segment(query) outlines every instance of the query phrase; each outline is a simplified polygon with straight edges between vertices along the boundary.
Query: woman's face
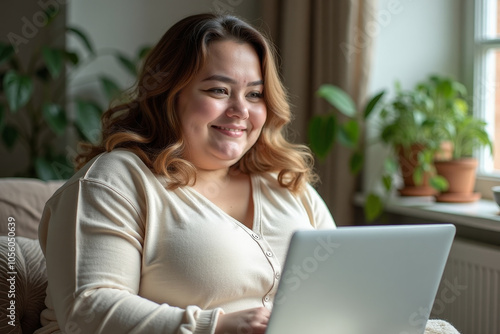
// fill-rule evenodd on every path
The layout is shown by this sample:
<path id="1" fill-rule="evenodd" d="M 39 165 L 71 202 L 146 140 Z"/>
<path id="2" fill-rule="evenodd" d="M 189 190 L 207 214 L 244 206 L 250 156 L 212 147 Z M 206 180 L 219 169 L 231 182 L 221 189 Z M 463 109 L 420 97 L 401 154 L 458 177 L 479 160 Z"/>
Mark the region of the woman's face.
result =
<path id="1" fill-rule="evenodd" d="M 209 45 L 206 64 L 193 79 L 179 94 L 176 107 L 181 123 L 183 137 L 186 143 L 185 158 L 191 162 L 199 169 L 211 170 L 229 167 L 238 161 L 256 142 L 266 119 L 266 107 L 263 97 L 263 80 L 261 72 L 261 65 L 257 54 L 250 44 L 228 40 L 214 42 Z"/>

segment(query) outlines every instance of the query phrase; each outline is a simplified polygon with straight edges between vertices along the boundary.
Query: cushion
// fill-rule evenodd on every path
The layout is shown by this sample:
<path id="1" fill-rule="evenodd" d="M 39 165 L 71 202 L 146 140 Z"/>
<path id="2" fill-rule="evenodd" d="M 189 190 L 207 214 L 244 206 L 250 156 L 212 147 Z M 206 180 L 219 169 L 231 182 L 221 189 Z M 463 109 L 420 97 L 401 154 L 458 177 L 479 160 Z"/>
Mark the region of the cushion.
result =
<path id="1" fill-rule="evenodd" d="M 63 185 L 64 181 L 49 181 L 45 182 L 37 179 L 21 178 L 0 178 L 0 235 L 8 235 L 8 224 L 9 218 L 15 220 L 15 230 L 16 236 L 22 236 L 33 239 L 38 238 L 38 225 L 46 202 L 57 189 Z"/>
<path id="2" fill-rule="evenodd" d="M 432 319 L 427 322 L 425 332 L 424 334 L 460 334 L 451 324 L 443 320 L 436 319 Z"/>
<path id="3" fill-rule="evenodd" d="M 40 327 L 40 313 L 46 307 L 44 302 L 46 293 L 47 280 L 45 259 L 37 239 L 36 240 L 20 237 L 10 238 L 6 236 L 0 236 L 0 267 L 5 269 L 0 270 L 0 308 L 7 311 L 7 320 L 3 319 L 0 322 L 0 333 L 33 333 L 36 329 Z M 10 316 L 14 313 L 10 309 L 15 312 L 15 316 Z"/>

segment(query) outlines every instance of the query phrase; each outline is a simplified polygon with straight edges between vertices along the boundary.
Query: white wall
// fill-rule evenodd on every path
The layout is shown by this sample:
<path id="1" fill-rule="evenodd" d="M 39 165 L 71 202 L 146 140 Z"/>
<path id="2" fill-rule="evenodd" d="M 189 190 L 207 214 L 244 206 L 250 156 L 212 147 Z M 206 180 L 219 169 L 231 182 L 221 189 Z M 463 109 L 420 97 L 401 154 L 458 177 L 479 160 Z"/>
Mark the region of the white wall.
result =
<path id="1" fill-rule="evenodd" d="M 457 78 L 460 74 L 462 26 L 461 15 L 461 0 L 379 0 L 379 16 L 380 32 L 376 37 L 372 79 L 370 83 L 370 90 L 373 92 L 381 88 L 391 87 L 396 80 L 400 81 L 404 87 L 411 88 L 414 84 L 423 79 L 430 73 L 434 72 L 453 76 Z M 397 10 L 392 9 L 391 3 L 400 3 Z M 387 13 L 391 13 L 390 17 Z"/>
<path id="2" fill-rule="evenodd" d="M 464 23 L 462 17 L 463 0 L 378 0 L 378 12 L 375 19 L 379 28 L 375 33 L 376 39 L 372 66 L 373 70 L 368 92 L 372 94 L 384 89 L 391 95 L 396 80 L 400 82 L 403 88 L 411 88 L 418 82 L 425 79 L 428 75 L 434 73 L 451 76 L 459 80 L 468 75 L 464 69 L 463 49 Z M 387 150 L 376 144 L 369 144 L 367 150 L 368 165 L 372 167 L 365 171 L 363 186 L 365 191 L 371 189 L 374 185 L 382 168 L 382 158 Z M 368 129 L 369 143 L 373 143 L 373 137 L 376 132 L 376 122 L 371 122 Z"/>

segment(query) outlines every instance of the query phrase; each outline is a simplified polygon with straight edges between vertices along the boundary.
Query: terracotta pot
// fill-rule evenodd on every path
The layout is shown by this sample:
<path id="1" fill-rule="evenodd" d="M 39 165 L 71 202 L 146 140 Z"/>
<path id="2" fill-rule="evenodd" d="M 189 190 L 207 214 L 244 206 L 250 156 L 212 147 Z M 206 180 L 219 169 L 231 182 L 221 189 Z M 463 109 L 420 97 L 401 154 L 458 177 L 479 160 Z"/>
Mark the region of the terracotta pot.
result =
<path id="1" fill-rule="evenodd" d="M 423 181 L 421 185 L 416 185 L 413 179 L 414 170 L 418 162 L 418 155 L 424 148 L 424 146 L 420 144 L 414 144 L 406 149 L 401 146 L 397 146 L 398 160 L 404 184 L 404 188 L 398 190 L 402 196 L 432 196 L 438 193 L 436 190 L 430 186 L 429 181 L 430 177 L 429 173 L 425 173 L 423 177 Z"/>
<path id="2" fill-rule="evenodd" d="M 482 196 L 478 193 L 474 193 L 476 170 L 478 163 L 477 159 L 471 158 L 460 159 L 447 161 L 435 161 L 434 164 L 438 174 L 444 177 L 449 182 L 449 189 L 435 197 L 438 202 L 452 202 L 463 203 L 476 201 Z"/>

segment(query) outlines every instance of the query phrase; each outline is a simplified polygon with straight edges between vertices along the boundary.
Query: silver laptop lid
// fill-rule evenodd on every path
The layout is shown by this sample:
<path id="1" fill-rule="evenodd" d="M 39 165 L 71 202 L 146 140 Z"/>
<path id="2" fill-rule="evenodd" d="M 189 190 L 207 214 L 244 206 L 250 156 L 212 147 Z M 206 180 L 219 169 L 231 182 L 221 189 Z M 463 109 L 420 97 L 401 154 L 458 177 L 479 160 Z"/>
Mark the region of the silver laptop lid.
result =
<path id="1" fill-rule="evenodd" d="M 343 334 L 423 334 L 433 304 L 455 233 L 455 227 L 449 223 L 440 225 L 425 225 L 342 227 L 335 230 L 297 231 L 292 237 L 266 334 L 338 333 Z"/>

